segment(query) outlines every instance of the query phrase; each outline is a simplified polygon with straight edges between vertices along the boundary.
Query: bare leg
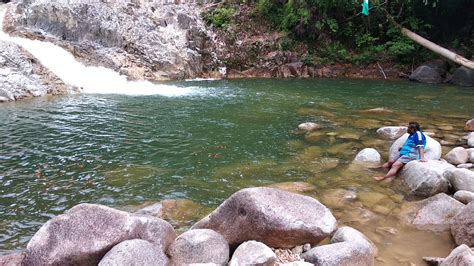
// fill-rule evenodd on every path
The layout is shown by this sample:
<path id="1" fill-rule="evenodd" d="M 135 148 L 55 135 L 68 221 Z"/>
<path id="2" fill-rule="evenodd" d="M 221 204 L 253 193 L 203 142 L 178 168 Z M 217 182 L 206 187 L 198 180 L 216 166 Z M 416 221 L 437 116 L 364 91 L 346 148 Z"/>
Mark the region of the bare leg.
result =
<path id="1" fill-rule="evenodd" d="M 390 168 L 393 164 L 395 161 L 386 161 L 388 162 L 384 163 L 382 167 L 386 168 Z"/>
<path id="2" fill-rule="evenodd" d="M 392 164 L 390 169 L 386 175 L 385 176 L 381 176 L 375 177 L 373 178 L 378 181 L 385 179 L 386 178 L 397 176 L 396 175 L 400 169 L 405 165 L 399 161 L 397 161 Z"/>

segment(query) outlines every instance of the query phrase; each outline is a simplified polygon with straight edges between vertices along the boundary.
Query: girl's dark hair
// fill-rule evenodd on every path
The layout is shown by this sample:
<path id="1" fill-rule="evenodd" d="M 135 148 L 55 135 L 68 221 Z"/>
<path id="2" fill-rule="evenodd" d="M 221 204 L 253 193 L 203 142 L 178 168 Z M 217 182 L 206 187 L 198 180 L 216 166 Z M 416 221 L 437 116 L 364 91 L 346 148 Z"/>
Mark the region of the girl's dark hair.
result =
<path id="1" fill-rule="evenodd" d="M 418 131 L 422 130 L 421 129 L 420 124 L 417 122 L 409 122 L 408 126 L 409 128 L 413 128 L 417 130 Z"/>

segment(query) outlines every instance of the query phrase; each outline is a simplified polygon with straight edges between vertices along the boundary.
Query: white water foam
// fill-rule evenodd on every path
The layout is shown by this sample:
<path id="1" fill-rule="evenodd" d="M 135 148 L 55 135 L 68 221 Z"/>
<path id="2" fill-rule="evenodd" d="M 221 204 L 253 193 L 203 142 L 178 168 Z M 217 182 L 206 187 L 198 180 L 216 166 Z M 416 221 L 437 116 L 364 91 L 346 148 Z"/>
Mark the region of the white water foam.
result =
<path id="1" fill-rule="evenodd" d="M 22 47 L 38 59 L 43 65 L 67 84 L 81 88 L 83 93 L 98 94 L 114 94 L 137 95 L 159 95 L 171 97 L 176 96 L 184 96 L 198 93 L 197 88 L 181 87 L 171 85 L 155 84 L 148 81 L 128 81 L 126 77 L 110 69 L 102 67 L 95 67 L 85 66 L 76 60 L 72 54 L 60 47 L 51 43 L 16 37 L 11 37 L 4 32 L 1 26 L 6 12 L 5 8 L 0 6 L 0 40 L 11 42 L 16 44 Z"/>

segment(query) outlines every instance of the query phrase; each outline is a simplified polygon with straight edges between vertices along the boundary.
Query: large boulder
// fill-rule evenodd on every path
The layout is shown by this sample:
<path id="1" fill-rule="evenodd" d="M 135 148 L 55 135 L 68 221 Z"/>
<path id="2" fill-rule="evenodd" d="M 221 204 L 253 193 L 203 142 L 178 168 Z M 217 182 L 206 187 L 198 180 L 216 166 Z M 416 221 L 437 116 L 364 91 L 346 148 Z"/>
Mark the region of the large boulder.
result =
<path id="1" fill-rule="evenodd" d="M 212 230 L 206 229 L 196 229 L 187 231 L 180 235 L 170 246 L 167 252 L 171 259 L 172 265 L 187 265 L 195 263 L 212 263 L 220 265 L 225 265 L 229 259 L 229 246 L 225 238 L 220 234 Z"/>
<path id="2" fill-rule="evenodd" d="M 443 79 L 440 74 L 437 70 L 429 66 L 425 65 L 420 65 L 422 66 L 417 67 L 409 77 L 409 80 L 414 81 L 433 84 L 442 83 Z"/>
<path id="3" fill-rule="evenodd" d="M 459 190 L 454 193 L 453 198 L 465 204 L 467 204 L 473 201 L 474 201 L 474 192 L 462 190 Z"/>
<path id="4" fill-rule="evenodd" d="M 436 59 L 424 63 L 423 65 L 430 67 L 435 70 L 439 73 L 441 77 L 445 77 L 447 73 L 449 66 L 447 62 L 441 59 Z"/>
<path id="5" fill-rule="evenodd" d="M 0 265 L 3 266 L 15 266 L 22 265 L 23 260 L 25 256 L 25 254 L 23 253 L 16 253 L 7 255 L 4 256 L 0 256 Z"/>
<path id="6" fill-rule="evenodd" d="M 24 265 L 43 265 L 78 264 L 82 265 L 89 264 L 97 264 L 104 255 L 117 244 L 125 240 L 134 239 L 142 239 L 150 242 L 165 251 L 177 235 L 171 225 L 165 221 L 157 218 L 135 215 L 100 205 L 92 204 L 79 204 L 69 210 L 65 214 L 57 216 L 44 224 L 28 243 Z"/>
<path id="7" fill-rule="evenodd" d="M 465 206 L 463 210 L 452 219 L 451 224 L 451 233 L 457 245 L 465 244 L 470 247 L 474 247 L 474 201 Z"/>
<path id="8" fill-rule="evenodd" d="M 315 245 L 336 230 L 337 222 L 330 210 L 313 198 L 272 188 L 260 187 L 243 189 L 235 193 L 210 214 L 194 225 L 193 229 L 205 228 L 212 229 L 222 234 L 227 240 L 231 246 L 236 246 L 248 240 L 256 240 L 274 248 L 290 248 L 307 243 Z"/>
<path id="9" fill-rule="evenodd" d="M 469 191 L 474 192 L 474 172 L 470 170 L 466 169 L 454 168 L 455 169 L 450 169 L 446 171 L 445 170 L 444 176 L 450 183 L 454 189 L 456 191 L 461 190 L 465 190 Z"/>
<path id="10" fill-rule="evenodd" d="M 426 147 L 424 152 L 424 156 L 426 160 L 437 160 L 441 158 L 442 151 L 441 146 L 441 144 L 437 141 L 425 134 L 426 138 Z M 389 153 L 389 160 L 394 160 L 399 157 L 399 148 L 401 148 L 407 139 L 409 135 L 410 134 L 406 133 L 404 135 L 399 138 L 394 142 L 390 148 Z"/>
<path id="11" fill-rule="evenodd" d="M 331 240 L 331 244 L 318 246 L 302 254 L 304 260 L 317 265 L 359 265 L 363 266 L 370 265 L 374 265 L 374 258 L 376 253 L 376 249 L 371 242 L 360 232 L 350 227 L 340 227 Z"/>
<path id="12" fill-rule="evenodd" d="M 380 163 L 381 159 L 381 156 L 377 150 L 373 148 L 366 148 L 362 150 L 355 156 L 354 162 L 359 163 Z"/>
<path id="13" fill-rule="evenodd" d="M 450 83 L 461 86 L 474 86 L 474 70 L 461 66 L 453 73 L 449 81 Z"/>
<path id="14" fill-rule="evenodd" d="M 408 211 L 404 211 L 407 215 L 403 218 L 408 220 L 409 223 L 421 230 L 428 230 L 436 232 L 447 231 L 450 229 L 450 223 L 453 217 L 461 212 L 465 205 L 462 203 L 443 193 L 439 193 L 439 194 L 419 202 L 407 203 L 405 205 L 411 205 L 411 207 L 403 207 L 412 209 Z"/>
<path id="15" fill-rule="evenodd" d="M 435 195 L 444 192 L 448 192 L 449 185 L 448 181 L 444 176 L 445 172 L 450 169 L 455 169 L 455 167 L 448 163 L 441 161 L 430 160 L 426 162 L 412 161 L 404 166 L 400 174 L 403 179 L 403 182 L 409 190 L 408 193 L 412 195 L 427 197 Z"/>
<path id="16" fill-rule="evenodd" d="M 380 136 L 385 139 L 393 140 L 398 138 L 402 136 L 406 133 L 407 129 L 407 127 L 403 126 L 387 126 L 385 127 L 384 127 L 377 129 L 376 133 Z"/>
<path id="17" fill-rule="evenodd" d="M 277 255 L 273 252 L 271 248 L 260 242 L 254 241 L 247 241 L 238 246 L 238 247 L 233 254 L 232 258 L 228 266 L 258 265 L 274 265 L 277 260 Z"/>
<path id="18" fill-rule="evenodd" d="M 161 247 L 153 244 L 145 240 L 137 239 L 127 240 L 120 243 L 113 247 L 101 260 L 98 265 L 101 266 L 130 265 L 152 266 L 155 265 L 169 265 L 169 259 L 161 248 Z"/>
<path id="19" fill-rule="evenodd" d="M 469 266 L 474 265 L 474 252 L 468 246 L 463 244 L 457 247 L 441 262 L 440 266 L 454 266 L 452 265 L 461 266 Z"/>
<path id="20" fill-rule="evenodd" d="M 467 150 L 462 147 L 455 147 L 445 155 L 444 159 L 448 162 L 455 165 L 463 164 L 468 162 L 469 158 L 469 156 Z"/>
<path id="21" fill-rule="evenodd" d="M 468 120 L 465 125 L 464 130 L 467 131 L 474 131 L 474 118 L 469 120 Z"/>

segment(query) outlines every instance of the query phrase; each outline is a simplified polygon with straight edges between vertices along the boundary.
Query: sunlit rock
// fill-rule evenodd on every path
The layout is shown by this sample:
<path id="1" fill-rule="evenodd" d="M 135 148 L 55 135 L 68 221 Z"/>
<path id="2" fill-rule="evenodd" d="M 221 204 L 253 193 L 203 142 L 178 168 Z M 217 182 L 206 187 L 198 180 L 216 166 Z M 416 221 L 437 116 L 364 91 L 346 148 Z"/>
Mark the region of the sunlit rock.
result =
<path id="1" fill-rule="evenodd" d="M 474 192 L 462 190 L 458 190 L 453 196 L 455 199 L 465 204 L 467 204 L 474 200 Z"/>
<path id="2" fill-rule="evenodd" d="M 298 131 L 299 131 L 304 133 L 313 131 L 319 129 L 323 128 L 322 127 L 321 125 L 313 122 L 304 122 L 306 123 L 299 124 L 298 127 Z"/>
<path id="3" fill-rule="evenodd" d="M 275 253 L 269 247 L 264 244 L 260 242 L 254 241 L 248 241 L 239 245 L 233 254 L 229 266 L 252 265 L 273 265 L 277 261 L 277 257 Z"/>
<path id="4" fill-rule="evenodd" d="M 381 156 L 376 149 L 372 148 L 365 148 L 357 154 L 354 160 L 354 162 L 359 163 L 380 163 L 381 159 Z"/>
<path id="5" fill-rule="evenodd" d="M 441 155 L 441 146 L 439 142 L 430 137 L 426 135 L 426 147 L 424 153 L 424 155 L 425 159 L 430 160 L 436 160 L 440 159 Z M 409 135 L 408 133 L 405 133 L 402 137 L 398 138 L 392 145 L 390 148 L 389 153 L 389 160 L 394 160 L 399 157 L 399 148 L 401 148 L 407 139 Z"/>
<path id="6" fill-rule="evenodd" d="M 194 229 L 205 228 L 212 229 L 222 234 L 232 247 L 249 240 L 255 240 L 275 248 L 288 248 L 307 243 L 316 244 L 333 232 L 337 225 L 336 221 L 330 210 L 313 198 L 296 194 L 273 188 L 258 187 L 254 188 L 243 189 L 235 193 L 210 214 L 192 227 Z"/>
<path id="7" fill-rule="evenodd" d="M 441 161 L 428 160 L 427 162 L 411 161 L 402 168 L 400 175 L 403 179 L 404 183 L 408 189 L 408 193 L 412 195 L 428 197 L 443 192 L 448 192 L 448 182 L 444 175 L 445 172 L 450 169 L 455 169 L 455 167 L 448 163 Z"/>
<path id="8" fill-rule="evenodd" d="M 188 265 L 194 263 L 212 263 L 220 265 L 223 265 L 227 263 L 229 259 L 229 246 L 225 238 L 220 234 L 212 230 L 206 229 L 196 229 L 187 231 L 180 235 L 176 239 L 170 246 L 167 253 L 170 256 L 172 265 Z"/>
<path id="9" fill-rule="evenodd" d="M 474 168 L 474 164 L 472 163 L 466 163 L 464 164 L 460 164 L 455 167 L 460 168 L 468 169 L 473 168 Z"/>
<path id="10" fill-rule="evenodd" d="M 36 233 L 29 242 L 26 250 L 25 265 L 46 265 L 55 264 L 59 265 L 67 263 L 84 265 L 97 264 L 104 255 L 113 247 L 124 240 L 140 238 L 148 241 L 165 251 L 177 235 L 169 223 L 161 219 L 131 214 L 100 205 L 90 204 L 79 204 L 69 210 L 65 214 L 57 216 L 44 224 Z"/>
<path id="11" fill-rule="evenodd" d="M 270 187 L 279 189 L 294 193 L 299 193 L 299 194 L 311 192 L 316 192 L 318 188 L 314 185 L 306 182 L 298 181 L 300 182 L 285 182 L 273 184 L 268 187 Z"/>
<path id="12" fill-rule="evenodd" d="M 407 127 L 395 126 L 386 126 L 388 127 L 384 127 L 377 129 L 376 133 L 380 136 L 385 139 L 393 140 L 396 139 L 400 137 L 406 133 Z"/>
<path id="13" fill-rule="evenodd" d="M 451 233 L 457 245 L 465 244 L 471 247 L 474 246 L 474 230 L 473 226 L 474 222 L 474 202 L 471 202 L 465 206 L 460 213 L 453 218 L 451 222 Z"/>
<path id="14" fill-rule="evenodd" d="M 101 266 L 130 265 L 141 265 L 145 266 L 162 265 L 169 265 L 169 260 L 164 251 L 160 247 L 149 242 L 144 240 L 138 239 L 133 239 L 124 241 L 116 245 L 109 251 L 105 255 L 101 260 L 98 265 Z"/>
<path id="15" fill-rule="evenodd" d="M 338 229 L 331 240 L 331 244 L 318 246 L 302 254 L 303 259 L 316 265 L 374 265 L 374 258 L 376 254 L 376 248 L 366 236 L 353 228 L 344 226 Z"/>
<path id="16" fill-rule="evenodd" d="M 474 172 L 467 169 L 463 169 L 455 168 L 454 169 L 450 169 L 444 172 L 444 176 L 450 183 L 454 189 L 456 191 L 460 190 L 464 190 L 474 192 Z"/>
<path id="17" fill-rule="evenodd" d="M 457 147 L 453 149 L 444 156 L 444 159 L 450 163 L 455 165 L 462 164 L 468 162 L 469 156 L 466 150 L 462 147 Z"/>
<path id="18" fill-rule="evenodd" d="M 464 130 L 467 131 L 474 131 L 474 118 L 469 120 L 465 123 L 465 125 Z"/>
<path id="19" fill-rule="evenodd" d="M 465 266 L 474 265 L 474 251 L 464 244 L 462 244 L 454 249 L 441 263 L 440 266 L 450 266 L 454 265 L 461 266 Z"/>

